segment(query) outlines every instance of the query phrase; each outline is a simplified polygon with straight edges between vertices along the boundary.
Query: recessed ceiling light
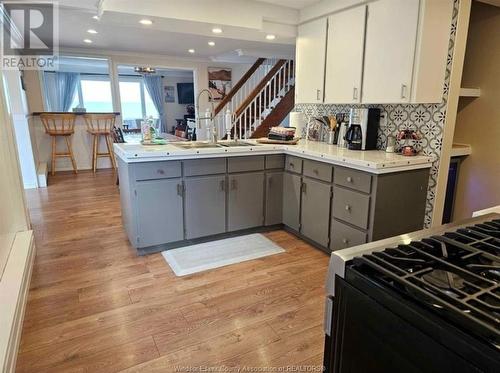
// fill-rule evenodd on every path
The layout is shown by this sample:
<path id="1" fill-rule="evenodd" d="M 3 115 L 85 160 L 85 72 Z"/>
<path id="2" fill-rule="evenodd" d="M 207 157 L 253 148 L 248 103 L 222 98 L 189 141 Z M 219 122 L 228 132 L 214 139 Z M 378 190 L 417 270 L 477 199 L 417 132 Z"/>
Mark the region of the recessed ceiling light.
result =
<path id="1" fill-rule="evenodd" d="M 90 39 L 84 39 L 83 41 L 88 44 L 91 44 L 93 41 Z"/>
<path id="2" fill-rule="evenodd" d="M 210 46 L 215 46 L 215 42 L 211 41 L 209 41 L 208 44 Z"/>
<path id="3" fill-rule="evenodd" d="M 196 53 L 195 52 L 195 50 L 193 49 L 189 49 L 188 52 L 192 54 Z"/>
<path id="4" fill-rule="evenodd" d="M 213 33 L 218 34 L 222 33 L 222 29 L 220 28 L 213 28 L 212 31 Z"/>
<path id="5" fill-rule="evenodd" d="M 268 34 L 267 36 L 266 34 L 266 39 L 269 40 L 275 40 L 276 38 L 276 36 L 272 34 Z"/>
<path id="6" fill-rule="evenodd" d="M 87 32 L 91 34 L 98 34 L 98 32 L 96 30 L 92 29 L 88 29 Z"/>
<path id="7" fill-rule="evenodd" d="M 94 15 L 92 18 L 95 20 L 100 20 L 100 17 L 98 15 Z"/>
<path id="8" fill-rule="evenodd" d="M 151 25 L 154 23 L 151 20 L 147 19 L 142 19 L 138 22 L 144 25 Z"/>

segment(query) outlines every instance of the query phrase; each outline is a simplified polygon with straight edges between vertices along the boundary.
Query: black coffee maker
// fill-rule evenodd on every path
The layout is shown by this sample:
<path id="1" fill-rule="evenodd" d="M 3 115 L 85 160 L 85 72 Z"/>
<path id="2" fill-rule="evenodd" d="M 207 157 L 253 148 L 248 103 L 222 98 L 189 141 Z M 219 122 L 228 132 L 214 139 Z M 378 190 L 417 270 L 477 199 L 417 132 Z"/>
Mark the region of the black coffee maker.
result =
<path id="1" fill-rule="evenodd" d="M 380 121 L 380 109 L 374 108 L 360 108 L 354 109 L 350 109 L 349 127 L 346 133 L 345 138 L 348 144 L 348 149 L 353 150 L 376 150 L 378 130 Z"/>

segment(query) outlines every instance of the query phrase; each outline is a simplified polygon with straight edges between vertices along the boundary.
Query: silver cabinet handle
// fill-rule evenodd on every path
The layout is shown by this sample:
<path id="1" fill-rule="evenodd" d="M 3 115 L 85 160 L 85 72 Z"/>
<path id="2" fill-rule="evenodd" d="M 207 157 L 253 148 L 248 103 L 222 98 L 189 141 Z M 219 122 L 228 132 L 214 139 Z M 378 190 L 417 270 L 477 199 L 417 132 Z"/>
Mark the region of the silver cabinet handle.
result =
<path id="1" fill-rule="evenodd" d="M 273 183 L 272 181 L 272 177 L 270 175 L 268 178 L 268 183 L 269 187 L 271 187 Z"/>
<path id="2" fill-rule="evenodd" d="M 236 179 L 232 178 L 234 179 L 231 179 L 231 190 L 236 190 L 237 188 L 237 183 Z"/>
<path id="3" fill-rule="evenodd" d="M 321 100 L 320 95 L 321 97 L 321 90 L 319 89 L 317 89 L 317 101 L 320 101 Z"/>
<path id="4" fill-rule="evenodd" d="M 406 98 L 407 85 L 403 84 L 401 86 L 401 98 Z"/>
<path id="5" fill-rule="evenodd" d="M 317 169 L 313 169 L 313 173 L 317 175 L 319 175 L 319 170 Z"/>
<path id="6" fill-rule="evenodd" d="M 306 194 L 307 192 L 307 185 L 304 181 L 302 184 L 302 190 L 303 194 Z"/>
<path id="7" fill-rule="evenodd" d="M 353 87 L 353 100 L 357 100 L 358 98 L 358 89 L 357 87 Z"/>
<path id="8" fill-rule="evenodd" d="M 347 182 L 352 183 L 353 180 L 352 177 L 350 177 L 350 176 L 346 178 Z"/>
<path id="9" fill-rule="evenodd" d="M 165 174 L 165 171 L 162 169 L 158 169 L 157 172 L 158 174 L 163 175 Z"/>
<path id="10" fill-rule="evenodd" d="M 222 193 L 225 189 L 225 182 L 226 184 L 225 180 L 221 180 L 220 183 L 220 191 L 222 191 Z"/>
<path id="11" fill-rule="evenodd" d="M 345 208 L 346 211 L 350 211 L 351 210 L 351 206 L 350 205 L 346 205 Z"/>
<path id="12" fill-rule="evenodd" d="M 342 240 L 343 243 L 347 245 L 349 242 L 349 240 L 345 238 Z"/>
<path id="13" fill-rule="evenodd" d="M 178 196 L 181 196 L 182 198 L 183 194 L 183 185 L 181 184 L 177 184 L 177 192 Z"/>

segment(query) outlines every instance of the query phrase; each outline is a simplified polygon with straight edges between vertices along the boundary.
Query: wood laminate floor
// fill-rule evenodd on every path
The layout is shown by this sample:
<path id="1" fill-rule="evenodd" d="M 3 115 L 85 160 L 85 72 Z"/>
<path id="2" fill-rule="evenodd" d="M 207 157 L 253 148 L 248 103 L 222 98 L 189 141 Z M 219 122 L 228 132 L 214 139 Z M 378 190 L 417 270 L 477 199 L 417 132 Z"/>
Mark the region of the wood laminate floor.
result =
<path id="1" fill-rule="evenodd" d="M 35 233 L 37 252 L 26 312 L 16 372 L 173 372 L 178 367 L 202 366 L 253 367 L 279 367 L 289 365 L 321 365 L 323 350 L 323 321 L 324 283 L 329 257 L 283 230 L 266 234 L 285 249 L 285 253 L 180 278 L 175 276 L 160 254 L 139 258 L 129 244 L 121 224 L 119 197 L 114 174 L 109 171 L 99 171 L 95 176 L 91 173 L 59 174 L 49 180 L 49 188 L 27 191 L 27 200 Z"/>

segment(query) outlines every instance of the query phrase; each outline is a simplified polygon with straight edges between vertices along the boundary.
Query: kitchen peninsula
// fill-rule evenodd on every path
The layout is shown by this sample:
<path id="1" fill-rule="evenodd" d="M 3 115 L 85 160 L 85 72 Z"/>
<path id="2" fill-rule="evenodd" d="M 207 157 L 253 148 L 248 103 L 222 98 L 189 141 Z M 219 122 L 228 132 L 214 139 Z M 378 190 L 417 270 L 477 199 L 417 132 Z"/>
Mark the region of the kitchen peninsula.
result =
<path id="1" fill-rule="evenodd" d="M 208 143 L 188 143 L 148 146 L 133 144 L 115 144 L 114 149 L 118 162 L 123 222 L 130 241 L 141 255 L 233 235 L 265 230 L 284 228 L 327 252 L 423 228 L 429 172 L 433 158 L 426 156 L 405 157 L 381 151 L 353 151 L 323 143 L 302 140 L 298 145 L 265 145 L 251 141 Z"/>

